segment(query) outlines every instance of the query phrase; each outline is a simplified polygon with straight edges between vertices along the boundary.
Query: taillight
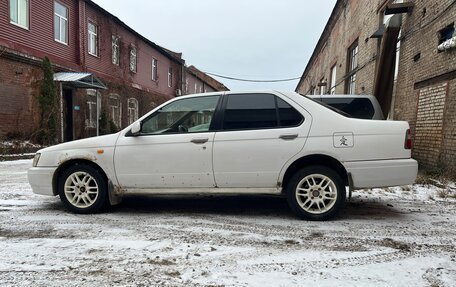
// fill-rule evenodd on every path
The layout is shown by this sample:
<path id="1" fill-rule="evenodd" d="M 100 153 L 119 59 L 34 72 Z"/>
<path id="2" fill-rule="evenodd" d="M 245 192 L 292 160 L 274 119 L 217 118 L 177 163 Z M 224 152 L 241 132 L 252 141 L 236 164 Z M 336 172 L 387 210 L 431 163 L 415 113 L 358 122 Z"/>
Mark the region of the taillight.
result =
<path id="1" fill-rule="evenodd" d="M 404 148 L 409 150 L 412 149 L 412 138 L 411 133 L 409 128 L 406 132 L 405 140 L 404 144 Z"/>

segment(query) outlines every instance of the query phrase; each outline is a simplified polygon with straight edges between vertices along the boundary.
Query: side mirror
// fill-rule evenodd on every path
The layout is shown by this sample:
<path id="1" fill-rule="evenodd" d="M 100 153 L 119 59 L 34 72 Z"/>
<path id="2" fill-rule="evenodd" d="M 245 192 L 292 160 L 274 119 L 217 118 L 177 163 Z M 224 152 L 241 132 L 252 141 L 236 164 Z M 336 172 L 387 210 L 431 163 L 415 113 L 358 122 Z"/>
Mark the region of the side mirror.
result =
<path id="1" fill-rule="evenodd" d="M 141 131 L 141 123 L 142 122 L 139 121 L 135 122 L 132 126 L 131 131 L 130 131 L 133 136 L 138 136 Z"/>

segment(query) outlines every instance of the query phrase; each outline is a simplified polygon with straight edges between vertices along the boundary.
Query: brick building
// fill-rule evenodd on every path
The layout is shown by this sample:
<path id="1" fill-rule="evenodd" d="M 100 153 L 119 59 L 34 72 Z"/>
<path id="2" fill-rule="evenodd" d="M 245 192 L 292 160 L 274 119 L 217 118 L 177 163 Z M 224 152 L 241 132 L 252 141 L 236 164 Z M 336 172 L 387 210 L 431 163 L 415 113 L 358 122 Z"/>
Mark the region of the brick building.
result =
<path id="1" fill-rule="evenodd" d="M 300 94 L 374 94 L 379 100 L 386 114 L 392 119 L 409 121 L 414 137 L 414 146 L 413 155 L 419 162 L 422 167 L 430 169 L 445 169 L 451 172 L 456 172 L 456 35 L 455 30 L 456 0 L 406 0 L 402 1 L 382 0 L 369 1 L 355 0 L 338 0 L 311 58 L 296 89 Z"/>
<path id="2" fill-rule="evenodd" d="M 186 82 L 192 81 L 194 86 L 203 87 L 205 92 L 228 89 L 210 77 L 195 77 L 193 71 L 186 66 L 181 54 L 173 52 L 157 45 L 132 29 L 116 17 L 89 0 L 0 0 L 0 137 L 32 137 L 41 119 L 37 101 L 43 76 L 41 66 L 42 59 L 47 56 L 53 64 L 58 93 L 61 97 L 61 142 L 96 135 L 100 127 L 99 119 L 103 115 L 113 122 L 118 129 L 123 128 L 154 107 L 166 100 L 186 93 Z"/>

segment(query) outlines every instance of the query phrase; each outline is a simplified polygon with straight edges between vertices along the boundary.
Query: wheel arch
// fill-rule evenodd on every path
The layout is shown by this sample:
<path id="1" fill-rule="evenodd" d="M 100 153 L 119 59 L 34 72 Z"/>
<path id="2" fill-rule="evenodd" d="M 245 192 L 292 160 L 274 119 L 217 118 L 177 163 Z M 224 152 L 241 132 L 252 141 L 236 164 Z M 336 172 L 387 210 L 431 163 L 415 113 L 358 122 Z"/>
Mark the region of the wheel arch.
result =
<path id="1" fill-rule="evenodd" d="M 106 173 L 105 172 L 99 165 L 92 161 L 85 159 L 71 159 L 59 165 L 59 166 L 54 173 L 52 181 L 53 193 L 54 195 L 58 195 L 58 180 L 60 175 L 68 168 L 74 165 L 83 164 L 85 164 L 94 168 L 99 171 L 105 181 L 107 189 L 109 186 L 109 180 Z"/>
<path id="2" fill-rule="evenodd" d="M 296 160 L 287 168 L 282 180 L 282 185 L 283 191 L 285 191 L 290 180 L 293 175 L 299 170 L 305 167 L 310 166 L 325 166 L 332 169 L 340 175 L 344 185 L 349 187 L 349 178 L 348 173 L 342 163 L 333 157 L 327 155 L 321 154 L 315 154 L 313 155 L 308 155 L 300 158 Z"/>

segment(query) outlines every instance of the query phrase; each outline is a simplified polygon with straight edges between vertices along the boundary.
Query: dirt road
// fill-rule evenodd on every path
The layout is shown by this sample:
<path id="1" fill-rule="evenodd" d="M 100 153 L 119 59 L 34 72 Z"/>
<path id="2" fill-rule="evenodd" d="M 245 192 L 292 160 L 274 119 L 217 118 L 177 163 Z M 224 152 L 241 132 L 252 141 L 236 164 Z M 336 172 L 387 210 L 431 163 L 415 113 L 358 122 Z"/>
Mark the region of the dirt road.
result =
<path id="1" fill-rule="evenodd" d="M 0 286 L 319 286 L 456 286 L 456 201 L 450 197 L 440 198 L 442 191 L 435 187 L 418 185 L 402 188 L 356 192 L 339 219 L 331 222 L 309 222 L 296 219 L 291 213 L 284 199 L 272 197 L 141 197 L 128 199 L 110 213 L 86 216 L 67 213 L 62 208 L 59 199 L 33 195 L 26 179 L 26 171 L 31 163 L 30 159 L 12 162 L 0 162 Z"/>

